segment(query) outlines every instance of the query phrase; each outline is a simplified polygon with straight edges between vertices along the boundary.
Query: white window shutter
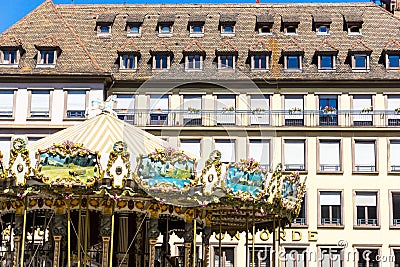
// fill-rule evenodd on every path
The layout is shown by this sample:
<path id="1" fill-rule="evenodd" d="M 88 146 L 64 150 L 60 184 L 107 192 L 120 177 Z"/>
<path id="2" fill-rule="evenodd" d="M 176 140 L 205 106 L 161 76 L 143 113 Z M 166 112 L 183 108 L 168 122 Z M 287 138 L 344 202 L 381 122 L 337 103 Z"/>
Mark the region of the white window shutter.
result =
<path id="1" fill-rule="evenodd" d="M 356 206 L 376 206 L 377 203 L 376 198 L 376 194 L 374 193 L 357 193 L 356 196 Z"/>
<path id="2" fill-rule="evenodd" d="M 354 95 L 353 98 L 353 110 L 359 112 L 361 112 L 361 114 L 355 114 L 353 118 L 354 121 L 372 121 L 372 115 L 365 114 L 365 112 L 363 115 L 362 110 L 364 109 L 372 107 L 372 100 L 371 95 Z"/>
<path id="3" fill-rule="evenodd" d="M 253 158 L 261 164 L 265 165 L 269 165 L 270 159 L 269 160 L 270 154 L 270 145 L 268 140 L 250 140 L 249 145 L 249 151 L 248 156 L 249 158 Z"/>
<path id="4" fill-rule="evenodd" d="M 74 111 L 82 111 L 86 110 L 86 91 L 68 91 L 67 106 L 67 110 Z"/>
<path id="5" fill-rule="evenodd" d="M 50 96 L 50 92 L 48 91 L 32 91 L 31 102 L 31 112 L 48 112 L 49 110 Z"/>
<path id="6" fill-rule="evenodd" d="M 320 161 L 320 165 L 334 165 L 339 166 L 340 164 L 340 142 L 338 141 L 321 141 L 319 145 L 320 150 L 319 153 Z"/>
<path id="7" fill-rule="evenodd" d="M 261 95 L 251 95 L 250 102 L 250 108 L 251 110 L 258 109 L 263 109 L 267 111 L 269 110 L 269 96 Z"/>
<path id="8" fill-rule="evenodd" d="M 355 142 L 354 156 L 355 160 L 355 165 L 364 166 L 375 166 L 376 159 L 375 158 L 375 142 Z"/>
<path id="9" fill-rule="evenodd" d="M 305 151 L 305 145 L 304 141 L 285 141 L 284 146 L 284 161 L 285 165 L 303 165 L 304 167 Z"/>
<path id="10" fill-rule="evenodd" d="M 0 113 L 3 112 L 12 113 L 13 111 L 14 96 L 14 92 L 12 91 L 0 91 Z"/>
<path id="11" fill-rule="evenodd" d="M 400 169 L 400 141 L 391 141 L 390 144 L 390 165 L 393 166 L 399 166 Z"/>
<path id="12" fill-rule="evenodd" d="M 11 146 L 11 138 L 5 137 L 0 137 L 0 150 L 3 156 L 3 163 L 8 166 L 9 157 Z M 3 167 L 4 169 L 4 166 Z"/>
<path id="13" fill-rule="evenodd" d="M 320 205 L 336 205 L 340 206 L 341 204 L 341 194 L 338 192 L 320 192 Z"/>
<path id="14" fill-rule="evenodd" d="M 218 95 L 217 98 L 217 110 L 223 110 L 223 108 L 227 108 L 234 107 L 235 109 L 236 105 L 236 96 L 234 95 Z"/>
<path id="15" fill-rule="evenodd" d="M 201 95 L 184 95 L 183 98 L 183 108 L 186 112 L 189 108 L 194 108 L 200 110 L 201 110 L 202 106 L 202 99 Z"/>
<path id="16" fill-rule="evenodd" d="M 117 109 L 126 109 L 133 110 L 134 108 L 134 103 L 135 97 L 134 95 L 130 95 L 120 94 L 122 95 L 117 95 Z"/>
<path id="17" fill-rule="evenodd" d="M 150 98 L 150 109 L 153 110 L 159 109 L 164 110 L 168 110 L 169 108 L 169 106 L 168 95 L 151 95 Z"/>
<path id="18" fill-rule="evenodd" d="M 199 159 L 201 154 L 201 145 L 200 139 L 184 139 L 180 141 L 180 149 L 193 155 L 197 157 L 197 159 Z"/>
<path id="19" fill-rule="evenodd" d="M 303 95 L 285 95 L 284 104 L 284 106 L 285 112 L 289 112 L 289 110 L 294 109 L 301 109 L 303 112 L 304 107 L 303 106 L 304 101 L 303 100 Z M 304 116 L 301 114 L 297 114 L 299 113 L 294 112 L 294 114 L 289 114 L 285 115 L 285 119 L 300 119 Z"/>
<path id="20" fill-rule="evenodd" d="M 390 112 L 394 112 L 396 108 L 400 108 L 400 95 L 388 95 L 387 98 L 387 110 Z M 400 115 L 396 114 L 390 114 L 392 115 L 388 115 L 388 119 L 399 119 L 400 117 Z"/>
<path id="21" fill-rule="evenodd" d="M 221 152 L 221 162 L 234 162 L 235 160 L 235 142 L 232 140 L 216 140 L 215 143 L 215 150 L 217 150 Z"/>

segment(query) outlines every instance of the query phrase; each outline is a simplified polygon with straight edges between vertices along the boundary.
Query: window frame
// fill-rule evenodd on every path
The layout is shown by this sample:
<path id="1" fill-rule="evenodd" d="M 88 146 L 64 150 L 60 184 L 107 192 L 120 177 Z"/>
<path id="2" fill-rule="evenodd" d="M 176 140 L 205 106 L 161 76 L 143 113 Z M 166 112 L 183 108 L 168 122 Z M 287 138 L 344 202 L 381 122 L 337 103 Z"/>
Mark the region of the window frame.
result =
<path id="1" fill-rule="evenodd" d="M 36 67 L 39 68 L 54 68 L 56 65 L 58 57 L 57 49 L 56 48 L 53 48 L 49 49 L 42 49 L 38 50 L 37 57 L 37 62 Z M 53 54 L 53 63 L 46 63 L 43 58 L 42 57 L 42 53 L 49 53 L 50 55 L 51 51 Z M 42 59 L 43 59 L 43 63 L 42 64 Z"/>
<path id="2" fill-rule="evenodd" d="M 370 55 L 367 53 L 355 53 L 351 55 L 351 63 L 352 71 L 355 72 L 368 72 L 370 69 Z M 356 64 L 356 58 L 358 57 L 365 57 L 365 67 L 357 67 Z"/>
<path id="3" fill-rule="evenodd" d="M 400 218 L 399 218 L 395 220 L 399 220 L 398 224 L 396 223 L 395 225 L 394 220 L 394 215 L 393 198 L 393 193 L 398 194 L 400 198 L 400 190 L 392 189 L 394 190 L 390 189 L 388 190 L 389 194 L 389 210 L 390 216 L 389 229 L 400 229 Z"/>
<path id="4" fill-rule="evenodd" d="M 379 156 L 378 154 L 377 139 L 373 139 L 369 138 L 368 139 L 360 138 L 353 138 L 352 143 L 352 173 L 355 174 L 367 174 L 378 175 L 379 173 L 378 162 Z M 355 161 L 356 153 L 355 146 L 356 148 L 356 143 L 369 143 L 372 142 L 374 143 L 375 159 L 375 170 L 373 171 L 357 171 Z"/>
<path id="5" fill-rule="evenodd" d="M 205 34 L 205 23 L 203 22 L 189 22 L 189 37 L 203 37 Z M 196 32 L 195 33 L 194 28 L 199 27 L 201 28 L 201 30 L 200 32 Z"/>
<path id="6" fill-rule="evenodd" d="M 20 50 L 16 48 L 14 49 L 8 49 L 2 48 L 4 49 L 0 49 L 0 66 L 3 67 L 17 67 L 19 66 L 20 56 Z M 4 57 L 5 53 L 10 53 L 14 52 L 15 52 L 15 62 L 13 63 L 4 63 Z M 11 54 L 10 55 L 9 57 L 11 57 Z"/>
<path id="7" fill-rule="evenodd" d="M 235 36 L 236 34 L 236 23 L 232 22 L 221 22 L 220 25 L 220 35 L 223 36 Z M 224 29 L 228 27 L 231 27 L 232 29 L 232 31 L 228 32 Z"/>
<path id="8" fill-rule="evenodd" d="M 135 71 L 139 68 L 137 66 L 138 60 L 138 55 L 126 53 L 119 55 L 119 70 L 122 71 Z M 124 58 L 126 57 L 133 57 L 134 64 L 134 68 L 127 68 L 125 67 L 125 63 Z"/>
<path id="9" fill-rule="evenodd" d="M 235 70 L 236 66 L 236 55 L 232 54 L 228 54 L 226 55 L 218 55 L 218 70 L 227 71 L 231 71 Z M 229 66 L 229 61 L 228 57 L 232 57 L 232 67 Z M 222 57 L 226 57 L 226 58 L 225 62 L 228 62 L 228 64 L 222 64 Z"/>
<path id="10" fill-rule="evenodd" d="M 356 249 L 356 254 L 359 257 L 355 258 L 355 266 L 363 266 L 361 265 L 360 265 L 359 261 L 360 255 L 362 258 L 363 254 L 362 256 L 363 253 L 360 254 L 359 250 L 376 250 L 378 251 L 377 255 L 381 256 L 381 249 L 382 251 L 381 245 L 368 245 L 364 246 L 362 245 L 358 245 L 353 247 Z M 377 261 L 379 267 L 381 266 L 381 262 L 379 261 Z M 370 267 L 369 262 L 367 262 L 367 267 Z"/>
<path id="11" fill-rule="evenodd" d="M 114 23 L 101 22 L 97 22 L 96 26 L 96 30 L 97 36 L 101 37 L 105 37 L 113 35 L 112 34 L 112 24 Z M 102 29 L 103 28 L 107 28 L 108 30 L 107 32 L 103 32 Z"/>
<path id="12" fill-rule="evenodd" d="M 353 189 L 353 229 L 379 229 L 381 228 L 380 219 L 381 218 L 380 213 L 380 191 L 379 189 L 375 190 L 367 189 L 366 190 L 362 189 Z M 376 207 L 377 221 L 376 225 L 366 224 L 362 224 L 358 225 L 357 222 L 357 210 L 356 199 L 357 193 L 364 194 L 369 194 L 374 193 L 376 198 Z M 368 207 L 369 206 L 364 206 L 364 208 Z"/>
<path id="13" fill-rule="evenodd" d="M 86 111 L 88 107 L 89 103 L 89 96 L 90 88 L 64 88 L 64 114 L 63 119 L 66 120 L 84 120 L 87 118 Z M 71 91 L 85 91 L 85 103 L 84 116 L 80 117 L 68 117 L 68 92 Z M 79 110 L 82 111 L 84 110 Z"/>
<path id="14" fill-rule="evenodd" d="M 265 35 L 270 36 L 268 35 L 273 35 L 273 30 L 272 32 L 273 26 L 274 25 L 257 25 L 257 29 L 258 35 Z M 268 32 L 264 32 L 261 30 L 266 29 L 270 30 Z"/>
<path id="15" fill-rule="evenodd" d="M 338 139 L 326 138 L 318 138 L 317 141 L 317 174 L 343 174 L 343 142 L 342 138 Z M 321 170 L 320 155 L 321 148 L 320 147 L 321 141 L 324 142 L 338 142 L 339 144 L 339 170 L 337 171 L 325 171 Z"/>
<path id="16" fill-rule="evenodd" d="M 257 262 L 258 254 L 260 252 L 257 252 L 257 248 L 258 249 L 267 249 L 268 253 L 267 262 L 265 263 L 267 267 L 272 265 L 272 256 L 273 254 L 272 249 L 273 251 L 272 245 L 266 244 L 255 243 L 254 245 L 255 251 L 254 249 L 255 258 L 255 262 L 256 260 Z M 245 246 L 245 250 L 246 249 L 249 256 L 248 259 L 248 263 L 247 261 L 246 266 L 251 266 L 252 260 L 252 245 L 249 243 L 246 248 L 246 244 Z M 254 265 L 259 266 L 256 262 L 254 263 L 256 264 Z M 259 251 L 263 251 L 262 250 L 258 250 Z M 238 265 L 233 265 L 236 266 Z"/>
<path id="17" fill-rule="evenodd" d="M 211 248 L 210 251 L 210 266 L 214 266 L 215 260 L 215 256 L 218 255 L 219 257 L 219 253 L 215 253 L 216 249 L 219 249 L 218 243 L 210 243 Z M 226 248 L 233 249 L 233 256 L 234 260 L 233 265 L 236 266 L 237 261 L 238 263 L 238 258 L 237 248 L 238 248 L 237 244 L 235 244 L 229 243 L 231 244 L 226 244 L 222 245 L 221 249 Z M 220 234 L 224 237 L 226 235 L 224 234 Z M 217 234 L 214 235 L 217 236 Z"/>
<path id="18" fill-rule="evenodd" d="M 344 215 L 345 217 L 344 208 L 344 201 L 343 197 L 344 195 L 344 191 L 343 189 L 339 190 L 333 189 L 335 190 L 327 189 L 319 189 L 317 190 L 318 194 L 318 210 L 317 212 L 318 216 L 318 220 L 317 227 L 320 228 L 339 228 L 341 229 L 345 227 L 344 220 L 345 222 Z M 340 219 L 340 223 L 333 223 L 333 222 L 323 224 L 322 221 L 322 212 L 321 197 L 321 193 L 336 193 L 341 196 L 340 197 L 340 214 L 341 218 Z M 332 210 L 332 206 L 335 206 L 333 205 L 328 205 L 330 213 L 330 218 L 328 218 L 332 221 L 333 219 Z"/>
<path id="19" fill-rule="evenodd" d="M 292 223 L 292 226 L 295 228 L 307 228 L 309 227 L 308 222 L 308 213 L 309 209 L 308 200 L 308 191 L 306 191 L 303 196 L 302 203 L 304 203 L 304 210 L 305 214 L 304 223 L 298 222 L 295 221 L 300 218 L 297 217 Z M 299 215 L 300 215 L 301 208 L 300 206 Z"/>
<path id="20" fill-rule="evenodd" d="M 330 253 L 332 249 L 337 250 L 341 253 L 339 253 L 340 257 L 340 267 L 344 267 L 345 266 L 344 261 L 344 254 L 343 256 L 344 249 L 343 247 L 331 246 L 324 246 L 326 245 L 318 246 L 317 244 L 318 248 L 318 265 L 319 267 L 323 267 L 322 262 L 323 256 L 322 250 L 329 250 L 329 254 L 330 266 L 331 267 L 333 266 L 332 259 L 335 257 L 332 257 L 332 253 Z"/>
<path id="21" fill-rule="evenodd" d="M 318 57 L 318 71 L 336 71 L 336 60 L 337 56 L 334 54 L 319 54 Z M 323 63 L 322 57 L 330 57 L 331 59 L 332 67 L 323 67 L 322 65 L 322 61 Z"/>
<path id="22" fill-rule="evenodd" d="M 179 138 L 179 148 L 181 148 L 182 140 L 184 144 L 185 142 L 192 143 L 197 143 L 198 140 L 199 148 L 199 159 L 201 158 L 203 154 L 202 149 L 203 151 L 203 138 L 201 137 L 188 137 L 186 136 L 182 138 Z M 197 141 L 195 142 L 189 142 L 191 141 Z M 195 154 L 194 156 L 196 156 Z"/>
<path id="23" fill-rule="evenodd" d="M 127 23 L 126 27 L 127 33 L 127 37 L 141 37 L 142 31 L 142 23 L 137 22 L 135 23 L 131 22 L 133 23 Z M 138 28 L 138 32 L 131 32 L 131 30 L 133 27 L 137 27 Z"/>
<path id="24" fill-rule="evenodd" d="M 281 162 L 283 162 L 283 172 L 291 172 L 295 171 L 300 173 L 305 174 L 308 172 L 308 163 L 307 159 L 308 151 L 307 138 L 283 138 L 282 146 L 282 150 L 280 150 L 284 152 L 282 154 L 282 158 Z M 285 144 L 288 140 L 289 144 L 291 142 L 298 142 L 302 141 L 304 144 L 304 156 L 303 161 L 304 169 L 302 170 L 290 169 L 286 169 L 285 152 L 286 154 L 285 148 Z"/>
<path id="25" fill-rule="evenodd" d="M 171 55 L 169 54 L 157 54 L 152 56 L 152 71 L 158 71 L 169 70 L 171 65 Z M 156 68 L 157 64 L 157 57 L 166 57 L 166 68 Z M 161 62 L 160 61 L 160 66 L 164 65 Z"/>
<path id="26" fill-rule="evenodd" d="M 10 111 L 11 113 L 11 115 L 4 115 L 6 116 L 0 115 L 0 120 L 14 120 L 15 116 L 16 102 L 16 94 L 18 90 L 17 88 L 1 88 L 0 92 L 12 92 L 12 98 L 13 96 L 12 104 L 12 108 Z M 6 114 L 10 114 L 10 113 L 4 113 Z M 1 93 L 0 95 L 1 97 Z"/>
<path id="27" fill-rule="evenodd" d="M 218 138 L 213 138 L 213 150 L 217 150 L 216 145 L 217 142 L 228 143 L 233 143 L 234 159 L 233 161 L 227 162 L 222 161 L 222 155 L 221 157 L 221 162 L 227 164 L 236 162 L 237 158 L 237 138 L 236 138 L 216 137 Z M 221 153 L 222 154 L 222 151 L 220 151 Z"/>
<path id="28" fill-rule="evenodd" d="M 201 71 L 203 70 L 203 66 L 204 56 L 200 54 L 191 54 L 189 55 L 185 55 L 185 71 Z M 199 57 L 199 68 L 195 68 L 196 64 L 196 57 Z M 192 62 L 188 59 L 191 57 L 193 57 L 193 58 Z M 190 67 L 191 63 L 193 66 L 191 69 Z"/>
<path id="29" fill-rule="evenodd" d="M 399 70 L 400 68 L 400 54 L 387 54 L 386 52 L 385 56 L 386 62 L 386 69 L 389 70 Z M 390 59 L 388 59 L 392 56 L 394 56 L 398 57 L 398 66 L 396 67 L 391 67 L 390 64 Z"/>
<path id="30" fill-rule="evenodd" d="M 303 62 L 303 56 L 299 54 L 294 54 L 292 55 L 284 55 L 284 70 L 288 72 L 299 72 L 303 70 L 303 65 L 302 60 Z M 298 67 L 296 68 L 289 68 L 288 64 L 289 62 L 289 57 L 297 57 L 298 63 Z"/>
<path id="31" fill-rule="evenodd" d="M 391 154 L 391 144 L 392 142 L 400 144 L 400 138 L 388 138 L 387 143 L 387 160 L 388 164 L 387 169 L 388 174 L 395 175 L 400 175 L 400 166 L 399 166 L 397 171 L 393 171 L 392 168 L 392 166 L 398 166 L 396 165 L 392 165 Z"/>
<path id="32" fill-rule="evenodd" d="M 317 24 L 315 29 L 316 31 L 316 35 L 325 36 L 330 35 L 330 25 L 328 24 Z M 326 28 L 326 32 L 320 32 L 319 29 L 322 28 L 324 28 L 322 27 Z"/>
<path id="33" fill-rule="evenodd" d="M 362 23 L 347 23 L 347 31 L 348 35 L 362 35 Z M 354 32 L 351 30 L 356 28 L 357 28 L 358 28 L 358 31 Z"/>
<path id="34" fill-rule="evenodd" d="M 158 37 L 171 37 L 173 35 L 174 27 L 174 23 L 172 22 L 161 22 L 157 24 L 158 33 Z M 165 32 L 161 30 L 164 28 L 169 28 L 169 32 Z"/>
<path id="35" fill-rule="evenodd" d="M 266 53 L 262 54 L 255 54 L 251 55 L 251 70 L 254 71 L 267 71 L 271 68 L 269 68 L 270 62 L 270 55 L 269 55 Z M 255 57 L 265 57 L 265 68 L 257 68 L 254 66 L 256 66 L 255 62 Z M 261 67 L 262 63 L 262 60 L 259 59 L 258 61 L 259 61 L 258 63 Z"/>
<path id="36" fill-rule="evenodd" d="M 52 115 L 52 111 L 53 95 L 54 89 L 52 88 L 28 88 L 28 92 L 29 96 L 27 120 L 51 120 Z M 33 92 L 37 92 L 38 91 L 48 91 L 49 93 L 49 104 L 48 115 L 46 116 L 32 116 L 32 98 Z"/>
<path id="37" fill-rule="evenodd" d="M 272 163 L 271 165 L 271 160 L 272 152 L 271 154 L 272 148 L 271 150 L 272 144 L 272 139 L 270 138 L 265 138 L 249 137 L 251 138 L 247 138 L 247 145 L 246 149 L 247 153 L 247 158 L 249 158 L 251 157 L 250 152 L 250 142 L 251 144 L 253 140 L 253 143 L 268 143 L 268 146 L 269 150 L 267 154 L 268 154 L 268 162 L 266 165 L 260 162 L 258 163 L 266 169 L 269 170 L 271 170 Z"/>
<path id="38" fill-rule="evenodd" d="M 287 35 L 298 35 L 298 23 L 285 23 L 284 26 L 284 34 Z M 294 32 L 288 32 L 288 29 L 294 29 Z"/>

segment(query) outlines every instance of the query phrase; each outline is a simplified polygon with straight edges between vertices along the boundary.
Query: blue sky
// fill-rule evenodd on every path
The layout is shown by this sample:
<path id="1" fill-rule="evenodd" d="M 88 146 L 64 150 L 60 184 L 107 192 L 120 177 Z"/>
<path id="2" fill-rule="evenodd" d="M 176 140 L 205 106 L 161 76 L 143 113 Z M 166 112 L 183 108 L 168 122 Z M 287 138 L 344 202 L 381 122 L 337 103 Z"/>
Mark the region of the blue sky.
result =
<path id="1" fill-rule="evenodd" d="M 45 0 L 0 0 L 0 33 L 2 32 L 43 2 Z M 57 4 L 70 4 L 72 1 L 76 4 L 105 4 L 103 3 L 123 4 L 125 1 L 127 4 L 136 3 L 253 3 L 256 1 L 250 0 L 52 0 Z M 367 0 L 320 0 L 261 0 L 261 3 L 292 2 L 366 2 Z"/>

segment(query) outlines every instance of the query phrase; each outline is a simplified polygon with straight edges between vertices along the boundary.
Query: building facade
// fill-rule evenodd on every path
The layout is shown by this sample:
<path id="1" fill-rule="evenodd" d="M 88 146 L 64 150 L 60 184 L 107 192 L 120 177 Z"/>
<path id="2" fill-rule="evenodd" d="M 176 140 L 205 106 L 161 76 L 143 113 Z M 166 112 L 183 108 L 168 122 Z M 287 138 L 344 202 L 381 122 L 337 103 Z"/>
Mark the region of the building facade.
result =
<path id="1" fill-rule="evenodd" d="M 221 161 L 228 163 L 252 157 L 271 170 L 280 162 L 285 172 L 297 171 L 307 176 L 307 190 L 299 216 L 289 228 L 280 230 L 280 262 L 286 266 L 399 266 L 400 262 L 400 90 L 400 56 L 399 19 L 374 3 L 310 4 L 161 5 L 55 5 L 49 0 L 0 35 L 0 149 L 6 157 L 12 138 L 22 135 L 33 141 L 84 120 L 88 109 L 95 102 L 116 94 L 117 102 L 115 109 L 119 118 L 166 140 L 202 158 L 206 158 L 215 148 L 223 153 Z M 223 266 L 251 266 L 253 236 L 223 234 L 220 254 L 219 236 L 215 235 L 211 240 L 210 266 Z M 270 266 L 272 262 L 272 232 L 260 231 L 254 235 L 256 266 Z M 173 255 L 182 256 L 183 240 L 175 236 L 170 243 Z M 201 239 L 199 235 L 199 258 L 202 254 Z"/>

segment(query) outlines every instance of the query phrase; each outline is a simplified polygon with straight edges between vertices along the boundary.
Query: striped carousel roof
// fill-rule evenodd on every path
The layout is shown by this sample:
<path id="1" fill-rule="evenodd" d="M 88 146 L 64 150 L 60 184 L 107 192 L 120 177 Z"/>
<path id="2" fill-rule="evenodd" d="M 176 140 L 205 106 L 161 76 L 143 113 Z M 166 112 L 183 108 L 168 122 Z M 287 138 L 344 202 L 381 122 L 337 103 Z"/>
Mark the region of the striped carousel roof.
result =
<path id="1" fill-rule="evenodd" d="M 94 152 L 99 152 L 103 159 L 113 150 L 113 146 L 115 142 L 120 141 L 126 142 L 128 151 L 133 158 L 141 154 L 147 154 L 152 152 L 156 149 L 164 148 L 170 146 L 167 142 L 130 124 L 126 123 L 111 115 L 103 113 L 76 125 L 68 128 L 34 142 L 30 143 L 26 148 L 32 152 L 36 152 L 40 149 L 45 149 L 55 144 L 61 144 L 67 141 L 71 141 L 74 143 L 80 143 L 86 148 Z"/>

